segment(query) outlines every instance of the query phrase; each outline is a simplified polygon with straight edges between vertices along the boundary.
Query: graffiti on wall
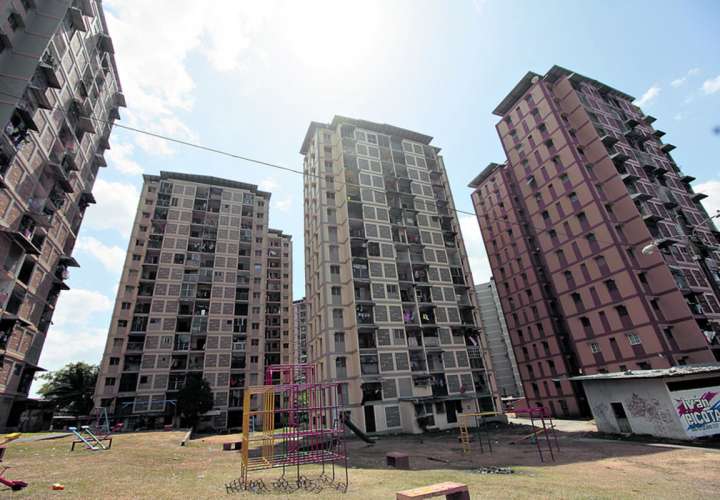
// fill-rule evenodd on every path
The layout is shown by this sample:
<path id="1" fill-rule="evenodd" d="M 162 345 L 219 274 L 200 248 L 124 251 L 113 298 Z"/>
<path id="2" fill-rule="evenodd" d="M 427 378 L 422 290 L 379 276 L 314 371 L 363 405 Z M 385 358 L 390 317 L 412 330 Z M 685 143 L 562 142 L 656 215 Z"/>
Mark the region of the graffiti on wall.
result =
<path id="1" fill-rule="evenodd" d="M 649 422 L 653 427 L 656 433 L 663 434 L 668 431 L 668 425 L 672 424 L 673 420 L 672 414 L 666 409 L 662 408 L 661 403 L 655 398 L 644 398 L 636 393 L 633 393 L 632 397 L 624 403 L 625 404 L 631 416 L 637 418 L 643 418 Z"/>

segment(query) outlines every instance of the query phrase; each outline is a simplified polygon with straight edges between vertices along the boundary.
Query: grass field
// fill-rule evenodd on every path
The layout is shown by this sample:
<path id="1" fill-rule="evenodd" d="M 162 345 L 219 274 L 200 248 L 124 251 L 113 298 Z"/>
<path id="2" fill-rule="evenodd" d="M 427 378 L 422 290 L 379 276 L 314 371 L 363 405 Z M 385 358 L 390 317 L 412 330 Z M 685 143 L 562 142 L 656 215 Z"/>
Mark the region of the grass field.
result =
<path id="1" fill-rule="evenodd" d="M 455 436 L 439 435 L 420 438 L 411 436 L 387 437 L 371 447 L 354 440 L 348 443 L 351 465 L 349 491 L 344 495 L 328 488 L 319 493 L 298 492 L 288 495 L 273 493 L 271 497 L 371 499 L 393 498 L 396 491 L 443 481 L 455 481 L 469 484 L 472 498 L 715 498 L 720 488 L 720 452 L 714 450 L 664 447 L 643 444 L 594 440 L 571 435 L 561 436 L 559 461 L 540 465 L 533 445 L 509 445 L 507 436 L 496 436 L 494 454 L 480 454 L 476 449 L 468 456 L 462 454 Z M 94 452 L 80 449 L 70 453 L 70 438 L 9 444 L 4 462 L 13 466 L 6 475 L 30 483 L 29 487 L 18 493 L 2 492 L 0 497 L 55 498 L 148 498 L 159 499 L 182 498 L 260 498 L 252 493 L 227 495 L 224 484 L 240 475 L 240 455 L 236 452 L 223 452 L 220 445 L 227 437 L 221 436 L 195 440 L 187 447 L 178 446 L 184 434 L 176 431 L 116 435 L 111 451 Z M 401 471 L 385 468 L 384 454 L 391 450 L 404 451 L 411 455 L 412 471 Z M 483 465 L 511 466 L 516 472 L 511 475 L 482 475 L 472 471 Z M 280 475 L 277 470 L 269 474 L 257 474 L 268 482 Z M 51 491 L 52 483 L 63 483 L 65 491 Z M 308 469 L 306 473 L 310 477 L 320 471 Z"/>

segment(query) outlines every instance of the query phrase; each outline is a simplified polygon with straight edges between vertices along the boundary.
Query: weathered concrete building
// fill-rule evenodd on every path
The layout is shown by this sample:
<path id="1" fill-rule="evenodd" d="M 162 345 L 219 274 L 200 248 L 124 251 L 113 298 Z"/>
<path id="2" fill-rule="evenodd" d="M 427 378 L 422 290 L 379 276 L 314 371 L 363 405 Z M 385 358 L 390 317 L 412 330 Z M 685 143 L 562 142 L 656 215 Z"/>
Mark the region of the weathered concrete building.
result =
<path id="1" fill-rule="evenodd" d="M 481 328 L 472 278 L 442 157 L 427 135 L 389 125 L 337 116 L 329 123 L 311 123 L 301 148 L 304 160 L 305 269 L 308 310 L 308 361 L 318 364 L 322 379 L 340 381 L 353 421 L 367 432 L 397 431 L 418 432 L 422 429 L 456 427 L 458 411 L 493 410 L 497 395 Z"/>
<path id="2" fill-rule="evenodd" d="M 0 5 L 0 172 L 0 431 L 17 428 L 34 375 L 40 370 L 38 363 L 60 292 L 68 289 L 69 268 L 78 265 L 72 255 L 86 208 L 95 201 L 92 192 L 99 168 L 106 165 L 104 155 L 114 121 L 119 118 L 118 108 L 125 105 L 114 57 L 114 51 L 100 0 L 2 0 Z"/>
<path id="3" fill-rule="evenodd" d="M 492 278 L 489 282 L 478 284 L 475 288 L 479 306 L 482 326 L 487 342 L 488 351 L 491 357 L 495 381 L 501 398 L 523 398 L 522 386 L 512 346 L 506 324 L 503 310 L 496 289 L 494 280 Z"/>
<path id="4" fill-rule="evenodd" d="M 632 371 L 574 377 L 573 381 L 582 383 L 599 431 L 613 433 L 642 434 L 675 439 L 692 439 L 720 435 L 720 364 L 706 365 L 682 366 L 661 369 Z"/>
<path id="5" fill-rule="evenodd" d="M 291 363 L 294 359 L 292 335 L 292 245 L 290 236 L 268 227 L 270 193 L 259 191 L 255 185 L 212 177 L 161 171 L 159 175 L 146 175 L 118 292 L 95 394 L 96 405 L 131 423 L 140 420 L 146 423 L 167 424 L 174 419 L 176 394 L 191 377 L 201 377 L 209 382 L 215 397 L 215 407 L 202 424 L 219 429 L 241 426 L 243 391 L 246 386 L 263 384 L 265 367 L 272 364 Z"/>
<path id="6" fill-rule="evenodd" d="M 720 361 L 720 235 L 700 202 L 706 196 L 691 189 L 693 177 L 682 171 L 670 153 L 675 147 L 660 140 L 665 133 L 652 127 L 655 118 L 644 114 L 631 96 L 598 81 L 554 65 L 545 75 L 529 72 L 493 111 L 501 118 L 496 127 L 506 154 L 506 164 L 491 164 L 471 182 L 473 200 L 528 401 L 545 406 L 557 416 L 589 415 L 589 408 L 580 387 L 570 376 L 687 365 Z"/>
<path id="7" fill-rule="evenodd" d="M 293 301 L 293 319 L 294 333 L 293 338 L 295 345 L 295 353 L 294 363 L 307 363 L 307 333 L 308 327 L 307 323 L 308 315 L 308 307 L 305 298 Z"/>

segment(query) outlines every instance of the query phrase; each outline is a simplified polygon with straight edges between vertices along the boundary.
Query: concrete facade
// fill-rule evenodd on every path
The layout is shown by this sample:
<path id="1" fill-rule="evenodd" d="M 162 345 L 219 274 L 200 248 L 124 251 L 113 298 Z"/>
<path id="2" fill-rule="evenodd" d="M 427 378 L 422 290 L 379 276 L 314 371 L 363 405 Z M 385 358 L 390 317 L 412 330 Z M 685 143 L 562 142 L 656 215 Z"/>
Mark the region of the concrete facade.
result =
<path id="1" fill-rule="evenodd" d="M 486 337 L 488 350 L 491 357 L 496 384 L 501 397 L 510 397 L 523 398 L 522 384 L 501 305 L 496 289 L 494 279 L 488 282 L 480 284 L 475 287 L 481 318 L 482 327 Z"/>
<path id="2" fill-rule="evenodd" d="M 608 379 L 600 375 L 574 378 L 583 384 L 598 430 L 602 432 L 624 434 L 640 434 L 673 439 L 687 440 L 720 435 L 720 365 L 706 367 L 702 366 L 688 366 L 686 370 L 644 370 L 613 374 Z"/>
<path id="3" fill-rule="evenodd" d="M 60 291 L 68 289 L 69 267 L 78 266 L 72 254 L 86 208 L 95 201 L 91 192 L 100 167 L 105 166 L 104 155 L 114 121 L 119 118 L 118 108 L 125 105 L 113 54 L 113 49 L 100 1 L 15 0 L 0 2 L 0 195 L 0 372 L 0 431 L 17 429 L 34 375 L 40 370 L 38 363 Z"/>
<path id="4" fill-rule="evenodd" d="M 292 244 L 290 236 L 268 227 L 270 193 L 259 191 L 255 185 L 211 177 L 161 171 L 160 176 L 146 175 L 116 301 L 95 394 L 96 406 L 101 406 L 133 427 L 137 421 L 149 426 L 174 423 L 176 393 L 189 377 L 202 377 L 209 382 L 215 397 L 214 409 L 201 425 L 220 429 L 241 427 L 244 386 L 264 384 L 264 368 L 270 364 L 291 363 L 294 359 L 292 312 Z"/>
<path id="5" fill-rule="evenodd" d="M 532 404 L 545 405 L 557 416 L 588 415 L 590 410 L 580 387 L 565 376 L 711 362 L 720 358 L 720 271 L 720 236 L 700 202 L 704 195 L 692 192 L 692 177 L 682 172 L 670 154 L 674 146 L 660 142 L 664 133 L 650 126 L 655 119 L 633 104 L 633 97 L 596 81 L 555 65 L 545 76 L 529 72 L 494 111 L 502 118 L 496 127 L 507 157 L 505 164 L 491 164 L 471 182 L 472 196 L 524 385 L 525 395 Z"/>
<path id="6" fill-rule="evenodd" d="M 471 274 L 442 158 L 429 136 L 385 124 L 336 116 L 331 123 L 311 123 L 301 149 L 304 159 L 305 269 L 308 312 L 308 361 L 318 364 L 323 379 L 341 381 L 344 401 L 348 402 L 352 420 L 366 432 L 420 432 L 425 428 L 456 427 L 458 411 L 491 410 L 496 407 L 497 396 L 480 322 Z"/>
<path id="7" fill-rule="evenodd" d="M 304 298 L 299 300 L 293 301 L 293 319 L 295 349 L 295 363 L 307 363 L 308 359 L 307 354 L 307 335 L 308 327 L 307 323 L 308 315 L 308 309 L 306 300 Z"/>

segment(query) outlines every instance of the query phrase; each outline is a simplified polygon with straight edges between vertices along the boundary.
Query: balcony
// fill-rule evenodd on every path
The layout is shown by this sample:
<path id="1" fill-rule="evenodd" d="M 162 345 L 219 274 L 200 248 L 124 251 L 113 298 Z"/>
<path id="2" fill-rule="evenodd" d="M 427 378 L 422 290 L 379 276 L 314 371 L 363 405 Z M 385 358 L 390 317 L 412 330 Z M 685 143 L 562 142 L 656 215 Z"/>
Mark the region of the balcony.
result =
<path id="1" fill-rule="evenodd" d="M 696 180 L 697 179 L 693 176 L 679 172 L 681 182 L 688 183 L 688 184 Z"/>
<path id="2" fill-rule="evenodd" d="M 606 134 L 601 137 L 601 141 L 606 147 L 610 147 L 617 143 L 619 140 L 618 138 L 614 136 L 609 134 Z"/>
<path id="3" fill-rule="evenodd" d="M 639 124 L 639 123 L 636 119 L 632 118 L 628 118 L 628 119 L 624 121 L 623 125 L 628 128 L 633 128 Z"/>
<path id="4" fill-rule="evenodd" d="M 652 198 L 653 197 L 649 194 L 644 192 L 638 191 L 630 194 L 630 198 L 634 201 L 643 202 L 641 201 L 646 201 Z"/>
<path id="5" fill-rule="evenodd" d="M 67 193 L 72 193 L 74 190 L 69 178 L 69 171 L 63 164 L 61 160 L 51 153 L 50 158 L 47 162 L 46 167 L 52 174 L 55 177 L 58 184 L 63 191 Z"/>
<path id="6" fill-rule="evenodd" d="M 125 349 L 129 352 L 142 352 L 144 348 L 144 342 L 128 342 L 127 345 L 127 349 Z"/>
<path id="7" fill-rule="evenodd" d="M 691 196 L 692 201 L 694 202 L 698 202 L 708 197 L 706 194 L 702 193 L 693 193 Z"/>
<path id="8" fill-rule="evenodd" d="M 85 32 L 87 31 L 87 27 L 84 20 L 82 11 L 78 8 L 73 6 L 68 9 L 68 13 L 70 24 L 73 28 L 79 31 Z"/>
<path id="9" fill-rule="evenodd" d="M 104 33 L 99 33 L 97 36 L 97 46 L 100 51 L 107 53 L 114 54 L 114 48 L 111 37 Z"/>
<path id="10" fill-rule="evenodd" d="M 49 87 L 57 89 L 61 89 L 62 85 L 58 77 L 58 64 L 50 51 L 46 50 L 41 59 L 38 68 L 42 73 Z"/>
<path id="11" fill-rule="evenodd" d="M 618 164 L 622 164 L 630 158 L 627 154 L 620 152 L 615 152 L 610 155 L 610 159 L 617 165 Z"/>
<path id="12" fill-rule="evenodd" d="M 29 111 L 25 109 L 22 105 L 18 105 L 18 106 L 13 113 L 11 119 L 4 128 L 4 132 L 15 148 L 20 147 L 26 140 L 30 130 L 39 131 Z"/>
<path id="13" fill-rule="evenodd" d="M 80 194 L 79 202 L 80 208 L 84 210 L 89 204 L 93 204 L 97 203 L 92 192 L 87 191 Z"/>
<path id="14" fill-rule="evenodd" d="M 673 145 L 668 143 L 669 144 L 665 144 L 660 148 L 661 150 L 662 151 L 667 154 L 668 153 L 677 148 Z"/>

